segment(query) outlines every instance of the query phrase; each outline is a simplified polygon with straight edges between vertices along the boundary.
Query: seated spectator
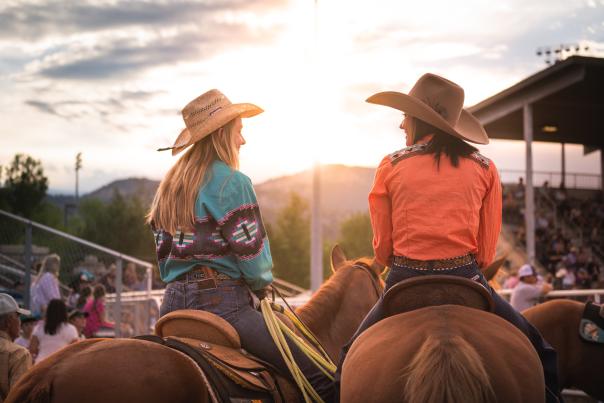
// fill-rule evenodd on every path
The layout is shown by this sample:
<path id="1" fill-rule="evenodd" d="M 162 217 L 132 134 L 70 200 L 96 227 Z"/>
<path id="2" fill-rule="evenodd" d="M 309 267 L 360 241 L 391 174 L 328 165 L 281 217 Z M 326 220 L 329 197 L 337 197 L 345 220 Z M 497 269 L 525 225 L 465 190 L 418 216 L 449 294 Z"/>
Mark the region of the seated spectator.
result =
<path id="1" fill-rule="evenodd" d="M 70 284 L 71 292 L 67 300 L 67 305 L 69 309 L 73 309 L 77 308 L 78 301 L 83 290 L 91 284 L 94 280 L 94 276 L 88 270 L 83 270 L 76 274 L 74 278 Z"/>
<path id="2" fill-rule="evenodd" d="M 54 253 L 45 257 L 42 263 L 41 271 L 31 286 L 32 304 L 32 310 L 35 315 L 43 316 L 48 305 L 52 299 L 60 299 L 61 297 L 58 278 L 61 264 L 60 257 Z"/>
<path id="3" fill-rule="evenodd" d="M 509 276 L 505 281 L 503 285 L 504 290 L 505 289 L 511 289 L 515 288 L 519 281 L 519 279 L 517 270 L 512 270 L 514 271 L 511 271 Z"/>
<path id="4" fill-rule="evenodd" d="M 123 291 L 142 291 L 146 290 L 146 285 L 139 277 L 136 269 L 136 265 L 132 262 L 128 262 L 125 267 L 123 274 Z"/>
<path id="5" fill-rule="evenodd" d="M 99 284 L 95 286 L 93 293 L 93 298 L 88 301 L 83 310 L 89 314 L 83 333 L 87 338 L 94 337 L 96 333 L 104 328 L 114 329 L 114 323 L 106 321 L 106 316 L 104 299 L 105 295 L 105 289 L 103 285 Z"/>
<path id="6" fill-rule="evenodd" d="M 583 289 L 590 289 L 591 287 L 591 276 L 585 268 L 581 267 L 581 268 L 577 270 L 576 280 L 576 284 L 578 288 Z"/>
<path id="7" fill-rule="evenodd" d="M 518 183 L 515 188 L 513 194 L 516 200 L 523 200 L 525 196 L 525 188 L 524 184 L 523 179 L 524 178 L 520 177 Z"/>
<path id="8" fill-rule="evenodd" d="M 88 285 L 81 290 L 75 305 L 75 309 L 80 310 L 82 310 L 88 301 L 88 300 L 92 298 L 92 287 Z"/>
<path id="9" fill-rule="evenodd" d="M 76 328 L 68 322 L 66 303 L 59 299 L 53 299 L 49 303 L 44 320 L 38 323 L 33 332 L 30 345 L 30 351 L 34 359 L 35 363 L 39 363 L 47 357 L 66 346 L 77 341 L 78 337 Z"/>
<path id="10" fill-rule="evenodd" d="M 511 298 L 511 304 L 517 311 L 521 312 L 535 305 L 540 297 L 552 290 L 552 286 L 547 283 L 538 283 L 537 274 L 532 266 L 525 264 L 518 271 L 520 281 L 513 291 Z"/>
<path id="11" fill-rule="evenodd" d="M 117 268 L 115 264 L 111 264 L 108 269 L 107 273 L 102 277 L 100 282 L 104 287 L 107 293 L 116 293 L 116 284 Z"/>
<path id="12" fill-rule="evenodd" d="M 75 309 L 70 311 L 68 315 L 68 319 L 71 324 L 75 327 L 78 333 L 78 337 L 81 341 L 86 338 L 83 333 L 83 331 L 86 325 L 87 319 L 89 315 L 88 313 L 80 310 Z"/>
<path id="13" fill-rule="evenodd" d="M 562 266 L 556 273 L 556 277 L 560 279 L 561 283 L 562 289 L 567 290 L 574 289 L 576 282 L 576 277 L 574 272 L 572 269 L 568 269 Z"/>
<path id="14" fill-rule="evenodd" d="M 0 296 L 0 403 L 5 400 L 10 390 L 23 374 L 31 367 L 32 363 L 31 357 L 27 349 L 13 342 L 13 340 L 19 336 L 20 326 L 19 315 L 31 315 L 29 311 L 19 308 L 18 304 L 10 295 L 2 293 Z"/>
<path id="15" fill-rule="evenodd" d="M 36 316 L 29 315 L 25 316 L 21 316 L 21 331 L 20 336 L 16 338 L 14 342 L 28 349 L 29 347 L 33 331 L 39 319 L 40 318 Z"/>

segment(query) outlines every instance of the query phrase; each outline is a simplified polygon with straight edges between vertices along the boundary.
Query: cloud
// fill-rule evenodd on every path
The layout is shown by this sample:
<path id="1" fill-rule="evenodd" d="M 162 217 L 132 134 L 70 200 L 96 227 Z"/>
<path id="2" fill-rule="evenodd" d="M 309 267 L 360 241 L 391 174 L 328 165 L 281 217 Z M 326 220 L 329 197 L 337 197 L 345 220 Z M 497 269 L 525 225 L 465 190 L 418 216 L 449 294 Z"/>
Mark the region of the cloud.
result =
<path id="1" fill-rule="evenodd" d="M 48 114 L 60 116 L 57 112 L 54 106 L 50 103 L 42 101 L 30 100 L 26 100 L 24 103 L 37 109 L 40 111 Z"/>
<path id="2" fill-rule="evenodd" d="M 48 36 L 66 35 L 88 31 L 98 31 L 131 26 L 152 26 L 159 27 L 203 20 L 207 15 L 235 8 L 244 11 L 258 11 L 281 6 L 286 2 L 282 0 L 249 1 L 245 0 L 199 1 L 190 0 L 180 1 L 98 1 L 89 0 L 69 1 L 52 0 L 48 1 L 29 1 L 13 3 L 0 8 L 0 38 L 34 41 L 38 41 Z"/>
<path id="3" fill-rule="evenodd" d="M 244 46 L 271 43 L 286 26 L 277 18 L 271 18 L 265 16 L 281 9 L 287 0 L 268 0 L 258 1 L 236 0 L 198 1 L 191 0 L 177 1 L 158 0 L 154 1 L 126 1 L 93 0 L 73 2 L 52 0 L 9 3 L 0 7 L 0 55 L 11 55 L 18 43 L 20 58 L 5 68 L 6 73 L 13 73 L 18 79 L 29 81 L 37 77 L 55 80 L 102 80 L 116 78 L 125 79 L 155 67 L 208 59 L 219 52 Z M 269 23 L 258 23 L 265 17 Z M 17 65 L 21 61 L 21 70 Z"/>

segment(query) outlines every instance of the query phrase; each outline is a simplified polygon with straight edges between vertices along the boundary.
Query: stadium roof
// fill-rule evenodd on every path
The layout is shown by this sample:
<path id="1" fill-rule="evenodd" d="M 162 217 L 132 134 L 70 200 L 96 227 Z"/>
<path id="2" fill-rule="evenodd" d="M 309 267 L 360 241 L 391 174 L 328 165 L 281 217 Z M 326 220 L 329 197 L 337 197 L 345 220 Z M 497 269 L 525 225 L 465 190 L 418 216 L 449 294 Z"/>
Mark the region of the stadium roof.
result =
<path id="1" fill-rule="evenodd" d="M 495 139 L 524 140 L 523 131 L 523 105 L 527 103 L 532 105 L 533 123 L 533 141 L 582 144 L 591 148 L 604 148 L 604 59 L 579 56 L 572 56 L 537 73 L 469 108 L 472 113 L 482 122 L 490 138 Z"/>

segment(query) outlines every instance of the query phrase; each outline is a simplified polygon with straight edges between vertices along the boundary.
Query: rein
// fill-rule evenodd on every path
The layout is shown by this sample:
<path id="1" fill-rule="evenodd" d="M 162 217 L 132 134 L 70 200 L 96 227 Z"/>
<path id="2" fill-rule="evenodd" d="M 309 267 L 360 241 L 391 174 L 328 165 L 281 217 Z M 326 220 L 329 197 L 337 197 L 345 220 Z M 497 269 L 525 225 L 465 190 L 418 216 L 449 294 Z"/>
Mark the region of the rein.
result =
<path id="1" fill-rule="evenodd" d="M 370 276 L 373 288 L 378 298 L 381 296 L 382 290 L 383 288 L 381 287 L 379 275 L 373 270 L 371 268 L 368 264 L 359 261 L 354 263 L 351 268 L 359 269 L 365 272 Z"/>

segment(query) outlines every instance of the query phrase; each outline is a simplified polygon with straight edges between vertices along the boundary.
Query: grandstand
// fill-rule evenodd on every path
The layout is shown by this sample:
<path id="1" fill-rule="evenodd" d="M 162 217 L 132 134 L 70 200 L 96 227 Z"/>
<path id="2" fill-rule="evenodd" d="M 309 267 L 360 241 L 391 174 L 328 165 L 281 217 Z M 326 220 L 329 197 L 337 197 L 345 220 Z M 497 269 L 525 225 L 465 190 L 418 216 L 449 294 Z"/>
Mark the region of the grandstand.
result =
<path id="1" fill-rule="evenodd" d="M 572 56 L 549 67 L 490 97 L 469 109 L 485 126 L 490 138 L 524 141 L 526 146 L 526 170 L 523 175 L 522 189 L 505 188 L 504 217 L 506 224 L 518 239 L 518 246 L 526 249 L 528 260 L 535 264 L 541 263 L 545 269 L 552 270 L 551 251 L 545 249 L 556 243 L 556 254 L 569 253 L 573 247 L 589 256 L 601 267 L 604 259 L 602 240 L 602 203 L 603 175 L 585 175 L 579 176 L 566 173 L 564 143 L 583 144 L 585 154 L 600 150 L 600 165 L 604 168 L 604 139 L 601 135 L 604 130 L 604 93 L 596 89 L 604 88 L 604 59 L 590 57 Z M 532 152 L 532 141 L 561 143 L 561 171 L 559 175 L 545 176 L 533 169 Z M 541 183 L 536 183 L 536 172 L 542 175 Z M 524 211 L 522 216 L 513 216 L 519 211 Z M 570 177 L 574 189 L 569 189 Z M 547 220 L 548 231 L 543 228 Z M 552 239 L 548 238 L 553 227 Z"/>

